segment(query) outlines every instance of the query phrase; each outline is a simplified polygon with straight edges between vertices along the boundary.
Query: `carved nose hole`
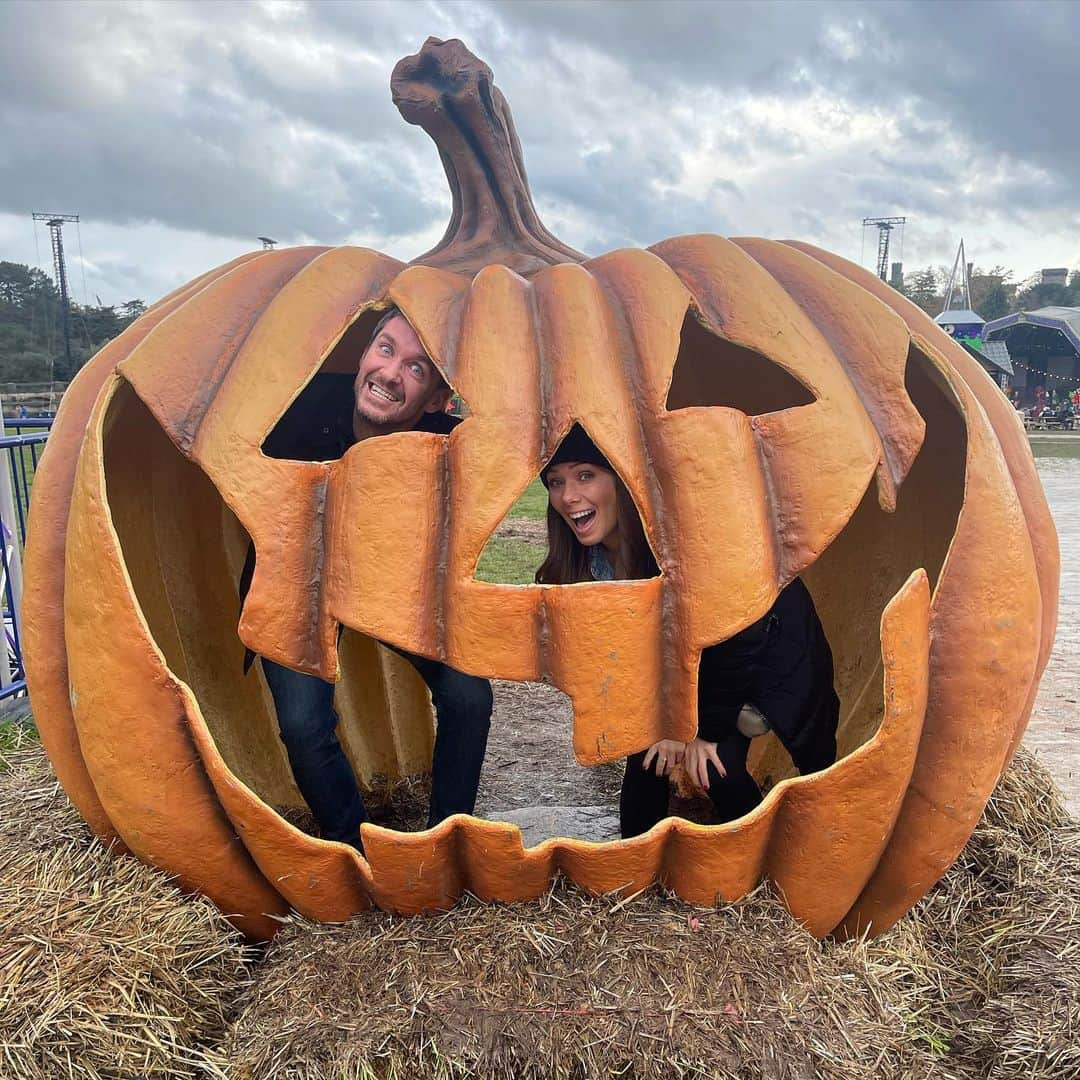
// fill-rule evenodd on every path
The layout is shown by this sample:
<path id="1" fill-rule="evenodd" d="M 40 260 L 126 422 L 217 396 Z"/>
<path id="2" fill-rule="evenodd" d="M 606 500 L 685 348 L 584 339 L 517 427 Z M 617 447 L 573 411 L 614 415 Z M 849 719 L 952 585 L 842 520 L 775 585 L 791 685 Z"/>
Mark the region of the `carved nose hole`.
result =
<path id="1" fill-rule="evenodd" d="M 725 407 L 737 409 L 749 415 L 758 415 L 812 404 L 816 398 L 802 383 L 778 364 L 757 352 L 725 339 L 704 326 L 693 312 L 689 311 L 685 318 L 666 405 L 669 411 L 692 407 Z"/>
<path id="2" fill-rule="evenodd" d="M 581 424 L 574 425 L 539 474 L 517 500 L 484 546 L 474 577 L 490 583 L 521 585 L 534 583 L 561 585 L 592 581 L 644 579 L 659 576 L 660 571 L 637 506 L 628 486 L 598 449 Z"/>

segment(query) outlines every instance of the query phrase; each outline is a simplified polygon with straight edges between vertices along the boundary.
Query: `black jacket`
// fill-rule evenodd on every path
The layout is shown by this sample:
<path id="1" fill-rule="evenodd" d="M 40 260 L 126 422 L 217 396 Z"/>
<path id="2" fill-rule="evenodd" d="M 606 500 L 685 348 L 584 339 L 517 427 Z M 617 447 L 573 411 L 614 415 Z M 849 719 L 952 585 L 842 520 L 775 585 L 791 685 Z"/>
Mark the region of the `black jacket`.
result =
<path id="1" fill-rule="evenodd" d="M 783 589 L 767 615 L 729 640 L 702 650 L 698 691 L 699 737 L 713 742 L 733 733 L 740 708 L 748 702 L 759 708 L 803 774 L 822 769 L 835 762 L 839 701 L 833 686 L 832 654 L 808 590 L 799 578 Z"/>
<path id="2" fill-rule="evenodd" d="M 265 440 L 262 449 L 267 457 L 307 461 L 328 461 L 340 458 L 355 442 L 352 425 L 354 402 L 353 375 L 335 374 L 317 374 L 301 392 Z M 448 435 L 462 419 L 440 412 L 424 413 L 413 430 Z"/>

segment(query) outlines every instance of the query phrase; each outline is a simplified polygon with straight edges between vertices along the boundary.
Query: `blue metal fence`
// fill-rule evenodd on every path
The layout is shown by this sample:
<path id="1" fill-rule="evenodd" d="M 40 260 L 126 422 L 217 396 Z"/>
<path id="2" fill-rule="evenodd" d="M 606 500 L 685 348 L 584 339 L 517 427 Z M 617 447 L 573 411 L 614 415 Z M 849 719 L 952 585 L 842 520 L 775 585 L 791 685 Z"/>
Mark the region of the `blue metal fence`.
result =
<path id="1" fill-rule="evenodd" d="M 0 680 L 0 700 L 25 693 L 26 685 L 22 651 L 21 616 L 18 609 L 21 599 L 21 556 L 26 537 L 27 515 L 33 478 L 53 421 L 51 416 L 4 419 L 5 428 L 15 430 L 15 434 L 0 436 L 0 447 L 6 455 L 11 495 L 10 505 L 0 504 L 0 567 L 3 583 L 3 601 L 4 652 L 0 659 L 0 664 L 6 664 L 5 677 Z"/>

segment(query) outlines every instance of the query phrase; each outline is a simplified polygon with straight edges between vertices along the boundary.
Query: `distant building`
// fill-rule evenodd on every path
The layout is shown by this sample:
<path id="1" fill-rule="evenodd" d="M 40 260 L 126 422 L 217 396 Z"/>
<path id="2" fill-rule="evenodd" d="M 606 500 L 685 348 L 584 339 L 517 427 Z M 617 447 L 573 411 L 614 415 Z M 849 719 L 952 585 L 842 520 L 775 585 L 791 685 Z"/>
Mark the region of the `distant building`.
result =
<path id="1" fill-rule="evenodd" d="M 1044 285 L 1055 285 L 1066 286 L 1069 272 L 1067 268 L 1044 268 L 1041 272 L 1041 283 Z"/>
<path id="2" fill-rule="evenodd" d="M 1002 342 L 988 342 L 984 340 L 985 320 L 971 308 L 971 293 L 970 280 L 974 264 L 967 262 L 963 240 L 961 239 L 945 292 L 945 308 L 933 321 L 977 359 L 987 372 L 1003 390 L 1007 387 L 1013 372 L 1008 347 Z"/>
<path id="3" fill-rule="evenodd" d="M 1080 384 L 1080 308 L 1049 306 L 1030 311 L 1015 313 L 985 324 L 983 337 L 990 342 L 1005 342 L 1015 371 L 1010 383 L 1018 390 L 1020 404 L 1034 403 L 1037 386 L 1043 386 L 1049 396 L 1057 399 Z"/>
<path id="4" fill-rule="evenodd" d="M 946 286 L 944 310 L 933 320 L 954 338 L 980 338 L 986 321 L 971 309 L 970 273 L 972 264 L 967 263 L 963 239 L 961 239 L 951 273 Z"/>

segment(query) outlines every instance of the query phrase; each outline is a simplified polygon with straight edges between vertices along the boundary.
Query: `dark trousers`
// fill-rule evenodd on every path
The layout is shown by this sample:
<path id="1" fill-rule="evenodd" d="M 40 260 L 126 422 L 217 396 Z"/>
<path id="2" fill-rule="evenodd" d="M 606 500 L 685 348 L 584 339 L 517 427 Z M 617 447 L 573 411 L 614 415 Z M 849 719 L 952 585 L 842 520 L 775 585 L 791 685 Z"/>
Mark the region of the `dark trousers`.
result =
<path id="1" fill-rule="evenodd" d="M 359 825 L 367 819 L 359 787 L 336 734 L 338 718 L 333 708 L 333 685 L 315 676 L 303 674 L 263 658 L 261 663 L 275 706 L 281 738 L 285 745 L 296 783 L 318 823 L 323 838 L 359 845 Z M 491 685 L 487 680 L 463 674 L 441 663 L 396 650 L 415 667 L 431 691 L 437 722 L 432 771 L 432 789 L 428 828 L 455 813 L 473 813 L 493 705 Z"/>
<path id="2" fill-rule="evenodd" d="M 722 778 L 712 763 L 708 764 L 709 786 L 708 793 L 716 809 L 720 823 L 735 820 L 755 808 L 762 800 L 762 795 L 745 765 L 751 740 L 736 731 L 717 742 L 717 753 L 728 774 Z M 669 781 L 667 776 L 656 777 L 654 766 L 647 771 L 642 768 L 645 751 L 628 757 L 620 797 L 620 830 L 623 838 L 630 838 L 646 832 L 668 815 Z"/>

